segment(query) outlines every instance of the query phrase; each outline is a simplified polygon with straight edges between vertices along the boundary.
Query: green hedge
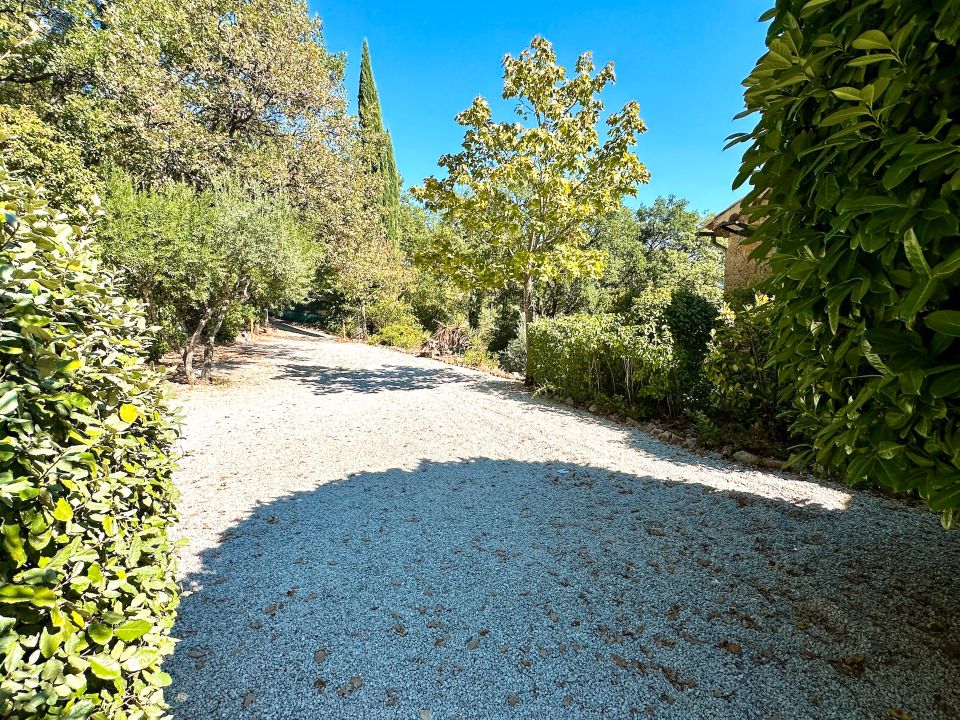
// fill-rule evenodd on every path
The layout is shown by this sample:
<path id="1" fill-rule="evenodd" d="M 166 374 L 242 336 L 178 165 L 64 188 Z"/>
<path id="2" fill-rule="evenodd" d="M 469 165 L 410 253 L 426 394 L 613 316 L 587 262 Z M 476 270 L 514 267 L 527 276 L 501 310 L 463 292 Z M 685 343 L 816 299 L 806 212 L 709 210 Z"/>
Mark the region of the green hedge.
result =
<path id="1" fill-rule="evenodd" d="M 0 166 L 0 198 L 4 212 L 0 258 L 0 513 L 3 546 L 0 561 L 0 716 L 18 718 L 151 718 L 163 715 L 162 687 L 170 681 L 159 665 L 174 644 L 169 635 L 178 598 L 167 528 L 174 519 L 171 449 L 176 433 L 165 406 L 160 376 L 144 363 L 145 318 L 139 306 L 123 299 L 92 257 L 81 228 L 65 225 L 35 192 Z"/>
<path id="2" fill-rule="evenodd" d="M 745 82 L 747 111 L 761 114 L 755 129 L 732 140 L 749 143 L 738 179 L 754 186 L 744 202 L 761 221 L 754 237 L 760 243 L 755 255 L 768 255 L 772 272 L 771 287 L 778 303 L 775 356 L 782 376 L 792 381 L 783 398 L 793 401 L 793 428 L 808 439 L 810 447 L 796 458 L 839 472 L 851 482 L 870 480 L 899 492 L 918 492 L 949 528 L 960 520 L 960 141 L 958 75 L 960 64 L 960 0 L 780 0 L 771 12 L 766 53 Z"/>
<path id="3" fill-rule="evenodd" d="M 406 349 L 417 349 L 429 338 L 429 334 L 422 327 L 406 322 L 399 323 L 392 323 L 385 326 L 369 339 L 371 343 L 384 345 Z"/>
<path id="4" fill-rule="evenodd" d="M 528 373 L 537 385 L 580 401 L 620 398 L 626 403 L 648 411 L 670 406 L 673 360 L 672 344 L 668 333 L 658 333 L 649 326 L 623 325 L 617 316 L 578 314 L 534 322 L 528 327 L 529 342 Z"/>
<path id="5" fill-rule="evenodd" d="M 775 339 L 773 332 L 774 317 L 773 304 L 767 296 L 758 293 L 751 302 L 741 298 L 735 311 L 729 304 L 722 309 L 719 326 L 714 330 L 703 365 L 705 378 L 710 388 L 710 405 L 715 415 L 747 426 L 759 423 L 768 432 L 781 435 L 785 432 L 779 417 L 782 410 L 780 399 L 783 389 L 777 370 L 770 362 Z"/>

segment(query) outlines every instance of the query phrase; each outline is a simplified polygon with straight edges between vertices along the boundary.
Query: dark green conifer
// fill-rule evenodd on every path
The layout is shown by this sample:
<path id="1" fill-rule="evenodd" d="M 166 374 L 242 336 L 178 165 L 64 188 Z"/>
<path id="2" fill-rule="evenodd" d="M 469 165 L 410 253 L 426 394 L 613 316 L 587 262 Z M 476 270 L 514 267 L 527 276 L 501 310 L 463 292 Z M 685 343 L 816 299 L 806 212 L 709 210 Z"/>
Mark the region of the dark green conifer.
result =
<path id="1" fill-rule="evenodd" d="M 358 99 L 359 120 L 363 142 L 369 153 L 371 160 L 371 172 L 382 179 L 383 187 L 383 215 L 387 236 L 395 243 L 399 243 L 399 211 L 400 183 L 390 134 L 384 128 L 380 103 L 371 65 L 368 42 L 363 40 Z"/>

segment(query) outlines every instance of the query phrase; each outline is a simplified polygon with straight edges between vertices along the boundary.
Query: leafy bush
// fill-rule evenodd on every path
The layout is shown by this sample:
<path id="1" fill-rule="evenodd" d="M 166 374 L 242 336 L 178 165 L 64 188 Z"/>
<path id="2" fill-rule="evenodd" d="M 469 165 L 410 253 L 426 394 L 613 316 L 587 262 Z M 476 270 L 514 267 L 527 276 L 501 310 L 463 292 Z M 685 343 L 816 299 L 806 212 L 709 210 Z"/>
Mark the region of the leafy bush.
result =
<path id="1" fill-rule="evenodd" d="M 430 335 L 418 325 L 407 323 L 394 323 L 384 327 L 375 335 L 370 338 L 371 343 L 409 349 L 414 349 L 420 347 Z"/>
<path id="2" fill-rule="evenodd" d="M 758 421 L 769 431 L 780 433 L 781 429 L 778 422 L 780 387 L 777 370 L 769 365 L 774 338 L 772 329 L 774 320 L 770 298 L 764 295 L 756 295 L 754 302 L 735 312 L 728 305 L 722 309 L 719 326 L 714 329 L 704 364 L 704 374 L 711 387 L 711 404 L 715 412 L 741 424 L 752 424 Z"/>
<path id="3" fill-rule="evenodd" d="M 960 0 L 932 3 L 919 0 L 780 0 L 769 14 L 768 50 L 745 82 L 747 112 L 761 113 L 754 131 L 733 137 L 733 142 L 749 142 L 737 183 L 752 183 L 746 202 L 759 222 L 754 238 L 760 243 L 754 254 L 769 256 L 779 319 L 774 329 L 776 361 L 792 385 L 783 397 L 794 400 L 793 427 L 807 438 L 810 446 L 796 458 L 841 472 L 851 483 L 870 480 L 899 492 L 917 491 L 949 528 L 960 520 L 960 320 L 960 126 L 954 121 L 960 111 L 960 94 L 955 93 L 960 39 Z"/>
<path id="4" fill-rule="evenodd" d="M 670 302 L 663 311 L 664 321 L 671 334 L 674 346 L 675 367 L 672 383 L 675 398 L 683 401 L 685 406 L 692 409 L 703 407 L 708 391 L 702 369 L 703 361 L 711 335 L 719 314 L 716 306 L 705 298 L 687 289 L 679 289 L 673 292 Z"/>
<path id="5" fill-rule="evenodd" d="M 216 336 L 216 342 L 228 343 L 235 341 L 240 334 L 249 330 L 251 321 L 255 322 L 261 318 L 258 311 L 249 305 L 238 302 L 232 302 L 228 308 L 221 326 Z"/>
<path id="6" fill-rule="evenodd" d="M 664 311 L 665 322 L 671 333 L 676 350 L 683 352 L 687 361 L 698 365 L 705 354 L 707 346 L 719 315 L 717 307 L 707 299 L 689 290 L 679 289 L 672 294 L 671 301 Z"/>
<path id="7" fill-rule="evenodd" d="M 0 368 L 0 518 L 4 551 L 0 552 L 0 652 L 4 655 L 0 685 L 0 716 L 19 718 L 155 718 L 163 715 L 162 687 L 170 682 L 159 663 L 174 646 L 169 634 L 178 597 L 167 527 L 174 521 L 171 446 L 176 434 L 164 402 L 160 376 L 144 363 L 144 313 L 138 304 L 124 300 L 93 258 L 80 228 L 66 225 L 33 190 L 0 166 L 0 197 L 4 212 L 0 258 Z"/>
<path id="8" fill-rule="evenodd" d="M 672 345 L 669 336 L 652 332 L 646 327 L 621 324 L 616 315 L 593 316 L 581 314 L 541 320 L 531 324 L 527 330 L 529 341 L 528 372 L 538 385 L 581 401 L 603 398 L 623 398 L 626 403 L 650 410 L 672 407 L 670 377 L 673 367 Z"/>
<path id="9" fill-rule="evenodd" d="M 508 343 L 506 348 L 500 354 L 502 368 L 508 372 L 521 373 L 526 373 L 527 357 L 526 331 L 521 326 L 516 337 L 512 338 Z"/>
<path id="10" fill-rule="evenodd" d="M 368 329 L 371 333 L 378 333 L 384 328 L 390 325 L 403 325 L 414 327 L 418 325 L 409 305 L 399 298 L 387 296 L 378 298 L 366 305 L 365 311 Z"/>
<path id="11" fill-rule="evenodd" d="M 497 357 L 488 350 L 489 342 L 489 333 L 481 330 L 475 331 L 469 333 L 469 345 L 463 353 L 462 358 L 464 364 L 472 367 L 484 369 L 501 369 Z"/>

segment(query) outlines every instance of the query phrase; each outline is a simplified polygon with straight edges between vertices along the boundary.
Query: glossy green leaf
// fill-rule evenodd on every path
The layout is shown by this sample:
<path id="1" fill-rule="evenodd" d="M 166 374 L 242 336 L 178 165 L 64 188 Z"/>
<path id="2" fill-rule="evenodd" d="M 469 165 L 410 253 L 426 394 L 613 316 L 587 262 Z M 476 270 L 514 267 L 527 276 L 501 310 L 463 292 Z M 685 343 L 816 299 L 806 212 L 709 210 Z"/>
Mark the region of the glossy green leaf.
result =
<path id="1" fill-rule="evenodd" d="M 18 407 L 18 392 L 16 388 L 14 388 L 0 394 L 0 416 L 8 415 L 14 413 Z"/>
<path id="2" fill-rule="evenodd" d="M 925 277 L 931 277 L 931 270 L 923 254 L 915 233 L 912 228 L 907 230 L 904 237 L 904 249 L 909 262 L 914 271 Z"/>
<path id="3" fill-rule="evenodd" d="M 118 661 L 106 654 L 99 654 L 87 658 L 91 670 L 98 678 L 110 680 L 119 678 L 121 674 L 121 666 Z"/>
<path id="4" fill-rule="evenodd" d="M 112 639 L 114 634 L 113 630 L 108 626 L 102 623 L 94 621 L 90 623 L 86 629 L 89 637 L 95 644 L 104 645 Z"/>
<path id="5" fill-rule="evenodd" d="M 883 50 L 891 49 L 891 42 L 883 32 L 878 30 L 867 30 L 853 41 L 852 46 L 857 49 L 868 50 L 872 50 L 876 49 Z"/>
<path id="6" fill-rule="evenodd" d="M 832 90 L 832 93 L 841 100 L 854 101 L 860 102 L 863 100 L 860 89 L 852 87 L 843 87 Z"/>
<path id="7" fill-rule="evenodd" d="M 924 323 L 927 327 L 935 332 L 951 337 L 960 337 L 960 311 L 954 310 L 938 310 L 927 314 L 924 318 Z"/>
<path id="8" fill-rule="evenodd" d="M 152 626 L 147 620 L 133 620 L 124 623 L 115 629 L 115 633 L 117 637 L 125 642 L 131 642 L 139 638 L 152 630 Z"/>
<path id="9" fill-rule="evenodd" d="M 3 537 L 3 548 L 5 552 L 12 561 L 16 567 L 20 567 L 26 562 L 27 558 L 19 526 L 11 523 L 4 525 L 2 529 Z"/>
<path id="10" fill-rule="evenodd" d="M 28 586 L 8 584 L 0 586 L 0 603 L 16 603 L 29 602 L 34 599 L 35 592 L 34 588 Z"/>
<path id="11" fill-rule="evenodd" d="M 960 397 L 960 369 L 950 372 L 938 375 L 930 384 L 930 395 L 935 398 Z"/>
<path id="12" fill-rule="evenodd" d="M 53 516 L 58 520 L 62 522 L 69 521 L 73 516 L 73 512 L 71 506 L 65 499 L 61 497 L 57 501 L 56 505 L 53 511 Z"/>

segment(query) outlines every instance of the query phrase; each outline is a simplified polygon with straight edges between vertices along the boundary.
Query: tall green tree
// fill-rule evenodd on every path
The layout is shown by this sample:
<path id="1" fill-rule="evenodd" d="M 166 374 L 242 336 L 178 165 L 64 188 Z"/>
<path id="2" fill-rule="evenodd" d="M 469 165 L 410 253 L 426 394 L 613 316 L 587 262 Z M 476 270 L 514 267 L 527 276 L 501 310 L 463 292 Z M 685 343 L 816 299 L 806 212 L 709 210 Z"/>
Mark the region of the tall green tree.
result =
<path id="1" fill-rule="evenodd" d="M 448 171 L 442 180 L 430 176 L 416 192 L 429 210 L 435 211 L 458 232 L 441 237 L 431 259 L 473 286 L 500 288 L 515 282 L 523 287 L 522 306 L 525 324 L 533 320 L 535 283 L 542 280 L 600 274 L 605 254 L 591 246 L 590 224 L 594 219 L 619 206 L 624 195 L 635 195 L 638 184 L 649 181 L 649 172 L 632 151 L 638 135 L 646 130 L 634 100 L 606 118 L 607 137 L 601 139 L 598 128 L 605 105 L 597 95 L 615 79 L 612 62 L 596 72 L 590 52 L 580 55 L 572 78 L 558 62 L 551 43 L 539 36 L 517 57 L 505 56 L 503 99 L 516 100 L 515 112 L 521 122 L 494 122 L 489 103 L 481 96 L 455 120 L 467 128 L 460 153 L 441 157 L 439 164 Z"/>
<path id="2" fill-rule="evenodd" d="M 604 219 L 598 233 L 598 245 L 607 250 L 610 260 L 601 282 L 612 300 L 612 310 L 628 311 L 636 300 L 652 289 L 671 290 L 684 287 L 719 303 L 722 295 L 723 268 L 721 251 L 698 234 L 706 219 L 704 215 L 689 208 L 689 201 L 672 196 L 656 198 L 652 204 L 640 206 L 631 219 L 620 212 Z"/>
<path id="3" fill-rule="evenodd" d="M 395 244 L 399 244 L 400 183 L 390 134 L 384 127 L 380 102 L 371 64 L 368 41 L 363 40 L 358 97 L 359 121 L 362 140 L 367 150 L 372 174 L 382 185 L 382 194 L 383 216 L 387 237 Z"/>

